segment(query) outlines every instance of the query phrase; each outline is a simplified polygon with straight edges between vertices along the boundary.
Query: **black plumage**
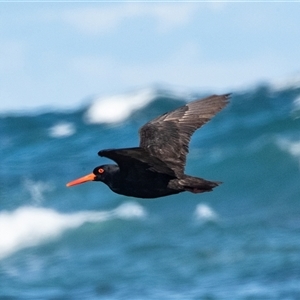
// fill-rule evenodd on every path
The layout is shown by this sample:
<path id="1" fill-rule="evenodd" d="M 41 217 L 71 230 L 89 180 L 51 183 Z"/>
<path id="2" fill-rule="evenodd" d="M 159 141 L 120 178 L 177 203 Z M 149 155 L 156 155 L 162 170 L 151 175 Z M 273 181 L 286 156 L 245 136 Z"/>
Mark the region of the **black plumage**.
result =
<path id="1" fill-rule="evenodd" d="M 68 186 L 77 184 L 88 181 L 101 181 L 108 185 L 114 192 L 128 196 L 143 198 L 155 198 L 175 194 L 186 191 L 197 193 L 212 191 L 212 189 L 220 184 L 220 182 L 210 181 L 201 178 L 185 175 L 184 172 L 190 139 L 193 133 L 199 128 L 207 122 L 227 104 L 230 94 L 214 95 L 209 97 L 191 102 L 170 112 L 164 114 L 150 121 L 140 128 L 140 143 L 139 147 L 131 148 L 100 150 L 98 154 L 113 160 L 118 164 L 116 165 L 106 165 L 100 166 L 94 169 L 93 173 L 69 183 Z"/>

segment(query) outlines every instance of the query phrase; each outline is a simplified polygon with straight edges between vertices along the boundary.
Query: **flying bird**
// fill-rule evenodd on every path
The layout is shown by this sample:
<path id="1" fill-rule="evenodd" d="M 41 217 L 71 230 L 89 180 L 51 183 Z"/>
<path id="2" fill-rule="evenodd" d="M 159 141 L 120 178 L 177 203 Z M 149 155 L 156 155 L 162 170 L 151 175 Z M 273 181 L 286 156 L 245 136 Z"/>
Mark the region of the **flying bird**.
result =
<path id="1" fill-rule="evenodd" d="M 199 128 L 206 123 L 225 107 L 230 97 L 230 94 L 213 95 L 203 99 L 198 99 L 170 112 L 164 114 L 150 121 L 140 128 L 139 132 L 140 138 L 140 147 L 117 149 L 112 149 L 102 150 L 98 152 L 99 156 L 109 158 L 118 164 L 101 165 L 95 168 L 92 173 L 68 183 L 68 187 L 83 183 L 89 181 L 100 181 L 106 184 L 113 192 L 124 195 L 140 198 L 156 198 L 188 191 L 194 193 L 201 193 L 211 191 L 222 182 L 210 181 L 200 178 L 187 175 L 184 172 L 190 139 L 193 133 Z"/>

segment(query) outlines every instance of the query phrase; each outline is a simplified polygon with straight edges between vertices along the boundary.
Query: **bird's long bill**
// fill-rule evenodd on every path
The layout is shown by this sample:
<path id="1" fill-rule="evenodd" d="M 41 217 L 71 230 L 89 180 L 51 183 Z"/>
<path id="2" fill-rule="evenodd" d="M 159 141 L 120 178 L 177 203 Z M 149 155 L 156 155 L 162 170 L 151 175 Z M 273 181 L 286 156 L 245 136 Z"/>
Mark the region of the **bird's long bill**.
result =
<path id="1" fill-rule="evenodd" d="M 96 176 L 92 173 L 90 174 L 89 174 L 80 178 L 74 180 L 68 183 L 67 184 L 66 186 L 68 187 L 84 183 L 89 181 L 93 181 L 94 180 Z"/>

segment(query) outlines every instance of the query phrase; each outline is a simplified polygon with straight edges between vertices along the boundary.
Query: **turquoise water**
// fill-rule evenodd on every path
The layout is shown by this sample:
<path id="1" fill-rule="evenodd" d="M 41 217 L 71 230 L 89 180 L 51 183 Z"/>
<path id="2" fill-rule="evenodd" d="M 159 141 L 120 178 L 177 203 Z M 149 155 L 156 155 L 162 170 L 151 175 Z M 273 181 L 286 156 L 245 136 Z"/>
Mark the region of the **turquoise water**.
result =
<path id="1" fill-rule="evenodd" d="M 246 91 L 233 93 L 231 104 L 194 135 L 191 142 L 186 170 L 187 174 L 224 182 L 211 193 L 200 194 L 184 193 L 155 200 L 134 199 L 112 193 L 104 184 L 93 182 L 70 188 L 64 187 L 68 181 L 89 173 L 96 166 L 110 161 L 96 156 L 100 149 L 138 146 L 138 128 L 152 118 L 194 98 L 198 95 L 177 95 L 170 92 L 153 90 L 141 91 L 113 98 L 95 99 L 82 108 L 61 112 L 55 111 L 31 112 L 20 114 L 4 114 L 0 116 L 0 155 L 1 159 L 0 186 L 0 299 L 234 299 L 300 299 L 300 88 L 290 87 L 275 89 L 269 86 L 262 86 Z"/>

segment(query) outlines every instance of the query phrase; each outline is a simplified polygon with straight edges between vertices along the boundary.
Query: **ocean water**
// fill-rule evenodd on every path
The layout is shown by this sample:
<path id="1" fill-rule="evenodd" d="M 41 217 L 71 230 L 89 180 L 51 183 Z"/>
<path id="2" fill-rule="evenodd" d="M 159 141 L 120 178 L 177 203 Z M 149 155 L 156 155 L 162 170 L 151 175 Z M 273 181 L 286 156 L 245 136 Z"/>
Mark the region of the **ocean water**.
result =
<path id="1" fill-rule="evenodd" d="M 93 99 L 84 106 L 68 111 L 47 111 L 0 114 L 0 299 L 204 299 L 209 300 L 232 299 L 300 299 L 300 89 L 298 85 L 278 87 L 264 85 L 242 91 L 234 91 L 229 105 L 210 122 L 193 135 L 185 173 L 224 182 L 211 193 L 197 194 L 185 193 L 153 200 L 136 199 L 114 194 L 102 183 L 93 182 L 69 188 L 64 185 L 69 181 L 89 173 L 96 166 L 110 161 L 96 155 L 100 149 L 138 146 L 138 128 L 154 117 L 202 95 L 185 95 L 162 90 L 147 89 L 113 97 Z"/>

